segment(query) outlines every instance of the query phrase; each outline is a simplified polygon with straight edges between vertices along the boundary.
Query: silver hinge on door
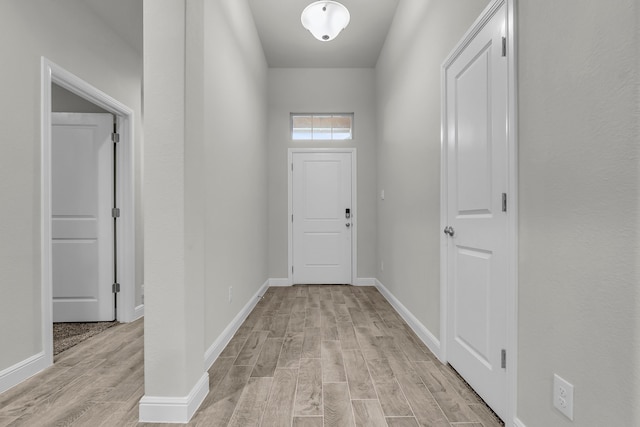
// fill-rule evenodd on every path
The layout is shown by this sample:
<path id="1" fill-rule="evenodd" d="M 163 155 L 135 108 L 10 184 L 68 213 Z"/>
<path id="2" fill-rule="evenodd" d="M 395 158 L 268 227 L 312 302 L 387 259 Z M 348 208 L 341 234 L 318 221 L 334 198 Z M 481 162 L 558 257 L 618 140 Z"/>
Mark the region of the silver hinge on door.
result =
<path id="1" fill-rule="evenodd" d="M 507 41 L 506 37 L 502 37 L 502 57 L 506 57 L 507 55 Z"/>
<path id="2" fill-rule="evenodd" d="M 112 211 L 112 217 L 115 218 L 119 218 L 120 216 L 120 209 L 118 208 L 113 208 Z"/>
<path id="3" fill-rule="evenodd" d="M 120 291 L 120 284 L 118 283 L 114 283 L 112 286 L 112 292 L 115 293 L 119 293 Z"/>
<path id="4" fill-rule="evenodd" d="M 295 170 L 294 169 L 294 166 L 292 162 L 291 167 L 291 171 Z"/>
<path id="5" fill-rule="evenodd" d="M 291 218 L 292 223 L 294 221 L 294 217 L 292 213 Z"/>
<path id="6" fill-rule="evenodd" d="M 117 129 L 117 122 L 116 124 L 115 119 L 114 117 L 113 129 L 113 133 L 111 134 L 111 138 L 113 143 L 119 143 L 120 141 L 120 136 Z"/>
<path id="7" fill-rule="evenodd" d="M 507 195 L 506 193 L 502 193 L 502 212 L 507 212 Z"/>
<path id="8" fill-rule="evenodd" d="M 506 351 L 507 350 L 503 349 L 501 351 L 501 368 L 506 369 Z"/>

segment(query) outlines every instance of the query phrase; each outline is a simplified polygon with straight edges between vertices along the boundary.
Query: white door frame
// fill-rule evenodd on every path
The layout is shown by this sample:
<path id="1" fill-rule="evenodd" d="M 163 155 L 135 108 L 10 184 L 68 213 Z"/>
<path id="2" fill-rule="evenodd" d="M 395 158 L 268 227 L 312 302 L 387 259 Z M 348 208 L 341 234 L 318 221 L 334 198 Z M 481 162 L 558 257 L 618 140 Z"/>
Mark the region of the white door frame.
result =
<path id="1" fill-rule="evenodd" d="M 518 184 L 517 107 L 517 64 L 515 16 L 516 18 L 516 0 L 495 0 L 488 5 L 447 58 L 442 66 L 441 81 L 442 96 L 441 141 L 441 231 L 447 226 L 448 208 L 447 190 L 448 186 L 447 145 L 448 138 L 446 89 L 447 85 L 446 70 L 501 6 L 506 5 L 506 27 L 508 74 L 508 104 L 507 155 L 508 166 L 507 259 L 508 265 L 506 299 L 506 312 L 507 318 L 506 335 L 507 366 L 506 370 L 507 382 L 507 417 L 504 421 L 509 425 L 516 419 L 517 401 L 517 368 L 518 288 L 518 192 Z M 440 351 L 439 358 L 443 363 L 447 363 L 447 340 L 449 331 L 447 330 L 448 306 L 448 244 L 449 240 L 445 234 L 440 233 L 440 275 L 441 279 L 440 300 Z"/>
<path id="2" fill-rule="evenodd" d="M 118 124 L 120 139 L 117 162 L 118 163 L 116 200 L 121 211 L 117 231 L 117 250 L 118 278 L 121 288 L 117 296 L 117 319 L 122 322 L 129 322 L 135 319 L 135 210 L 133 129 L 134 119 L 133 110 L 42 56 L 41 63 L 41 280 L 42 342 L 45 359 L 50 366 L 53 362 L 52 305 L 52 281 L 51 204 L 51 141 L 52 137 L 51 124 L 51 85 L 54 83 L 102 108 L 115 116 Z"/>
<path id="3" fill-rule="evenodd" d="M 293 276 L 292 272 L 293 266 L 293 224 L 291 220 L 293 213 L 292 195 L 293 190 L 292 181 L 293 177 L 292 168 L 293 157 L 294 153 L 351 153 L 351 180 L 352 184 L 351 195 L 352 200 L 351 217 L 351 233 L 352 231 L 351 246 L 352 267 L 351 276 L 351 285 L 357 285 L 357 232 L 358 222 L 357 217 L 359 213 L 357 207 L 357 173 L 356 148 L 288 148 L 288 216 L 288 277 L 287 281 L 288 285 L 293 285 Z"/>

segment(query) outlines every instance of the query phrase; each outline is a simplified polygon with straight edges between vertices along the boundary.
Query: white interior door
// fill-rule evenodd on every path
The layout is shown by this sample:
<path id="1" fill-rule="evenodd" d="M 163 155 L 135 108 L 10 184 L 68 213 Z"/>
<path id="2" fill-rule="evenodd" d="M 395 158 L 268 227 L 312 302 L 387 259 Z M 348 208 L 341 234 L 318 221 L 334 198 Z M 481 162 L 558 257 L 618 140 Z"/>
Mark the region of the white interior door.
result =
<path id="1" fill-rule="evenodd" d="M 504 5 L 460 53 L 446 70 L 447 158 L 447 227 L 444 233 L 448 234 L 447 259 L 448 300 L 447 315 L 447 359 L 490 406 L 504 419 L 506 411 L 506 371 L 502 365 L 502 352 L 506 344 L 506 292 L 508 268 L 507 261 L 507 214 L 503 209 L 503 193 L 507 194 L 508 174 L 507 151 L 507 58 L 502 56 L 506 14 Z"/>
<path id="2" fill-rule="evenodd" d="M 352 284 L 352 234 L 354 215 L 352 203 L 352 153 L 293 153 L 292 189 L 293 235 L 293 283 L 298 284 Z"/>
<path id="3" fill-rule="evenodd" d="M 113 193 L 113 144 L 111 140 L 113 125 L 113 115 L 107 114 L 52 113 L 52 120 L 52 248 L 53 322 L 110 321 L 115 319 L 115 308 L 112 290 L 114 271 L 113 249 L 114 245 L 113 220 L 111 213 Z"/>

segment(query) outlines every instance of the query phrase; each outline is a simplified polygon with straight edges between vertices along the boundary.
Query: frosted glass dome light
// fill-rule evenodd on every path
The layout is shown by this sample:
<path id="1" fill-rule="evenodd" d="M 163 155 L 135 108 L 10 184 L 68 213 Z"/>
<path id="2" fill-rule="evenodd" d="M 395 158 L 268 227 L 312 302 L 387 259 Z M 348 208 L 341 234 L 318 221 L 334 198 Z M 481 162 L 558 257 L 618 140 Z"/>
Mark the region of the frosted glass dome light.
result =
<path id="1" fill-rule="evenodd" d="M 310 31 L 315 38 L 321 41 L 331 41 L 350 23 L 350 14 L 347 8 L 337 1 L 317 1 L 307 6 L 302 12 L 301 19 L 302 24 L 306 29 Z"/>

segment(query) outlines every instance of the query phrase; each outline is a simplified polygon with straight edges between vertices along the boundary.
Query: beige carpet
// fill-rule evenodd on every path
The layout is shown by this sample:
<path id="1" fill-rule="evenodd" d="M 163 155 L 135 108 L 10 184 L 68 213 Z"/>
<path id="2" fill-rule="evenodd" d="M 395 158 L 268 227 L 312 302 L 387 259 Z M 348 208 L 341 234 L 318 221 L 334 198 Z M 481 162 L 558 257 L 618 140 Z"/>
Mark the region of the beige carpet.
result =
<path id="1" fill-rule="evenodd" d="M 103 331 L 117 324 L 118 324 L 117 320 L 110 322 L 71 323 L 53 323 L 54 356 Z"/>

